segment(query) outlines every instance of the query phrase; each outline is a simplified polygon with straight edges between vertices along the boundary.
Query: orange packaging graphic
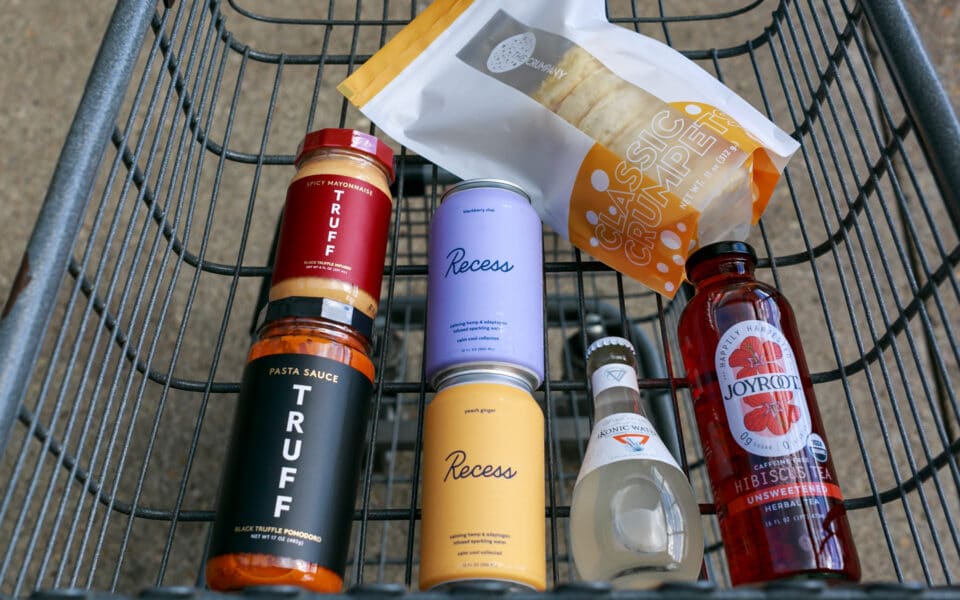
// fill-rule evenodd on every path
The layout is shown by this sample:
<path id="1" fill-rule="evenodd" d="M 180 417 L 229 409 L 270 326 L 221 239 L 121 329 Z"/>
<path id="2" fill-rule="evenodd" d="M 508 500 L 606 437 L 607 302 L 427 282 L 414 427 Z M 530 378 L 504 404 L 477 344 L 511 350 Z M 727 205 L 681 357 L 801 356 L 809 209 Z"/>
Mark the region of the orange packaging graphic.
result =
<path id="1" fill-rule="evenodd" d="M 795 140 L 707 72 L 667 45 L 607 21 L 603 0 L 485 0 L 437 0 L 337 87 L 344 96 L 393 139 L 463 179 L 496 178 L 511 181 L 527 191 L 542 221 L 591 256 L 671 298 L 683 280 L 685 259 L 693 249 L 718 240 L 745 239 L 767 206 L 786 163 L 799 146 Z"/>
<path id="2" fill-rule="evenodd" d="M 504 581 L 526 589 L 545 590 L 546 565 L 545 550 L 544 435 L 542 411 L 529 392 L 505 383 L 464 383 L 442 389 L 432 400 L 426 411 L 424 426 L 420 589 L 429 590 L 460 581 Z"/>

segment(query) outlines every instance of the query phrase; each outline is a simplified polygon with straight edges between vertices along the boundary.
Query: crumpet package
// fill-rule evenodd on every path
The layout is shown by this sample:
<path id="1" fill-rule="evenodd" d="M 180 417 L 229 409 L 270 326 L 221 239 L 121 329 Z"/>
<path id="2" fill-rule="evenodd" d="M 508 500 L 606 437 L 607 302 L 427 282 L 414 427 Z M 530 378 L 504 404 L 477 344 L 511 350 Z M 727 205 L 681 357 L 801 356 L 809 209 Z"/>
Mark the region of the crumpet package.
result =
<path id="1" fill-rule="evenodd" d="M 507 180 L 524 187 L 543 221 L 585 252 L 670 298 L 683 280 L 683 266 L 688 253 L 697 246 L 720 240 L 745 239 L 765 208 L 786 162 L 799 145 L 732 91 L 685 57 L 660 42 L 607 22 L 603 0 L 437 0 L 337 88 L 388 135 L 462 179 L 491 178 Z"/>

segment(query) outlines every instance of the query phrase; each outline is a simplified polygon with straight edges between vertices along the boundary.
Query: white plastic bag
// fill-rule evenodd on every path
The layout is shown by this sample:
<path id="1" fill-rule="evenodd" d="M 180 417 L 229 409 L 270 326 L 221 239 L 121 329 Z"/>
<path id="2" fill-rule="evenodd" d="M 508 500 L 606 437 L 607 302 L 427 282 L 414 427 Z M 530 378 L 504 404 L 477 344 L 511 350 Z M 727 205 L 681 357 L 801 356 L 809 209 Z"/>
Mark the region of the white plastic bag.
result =
<path id="1" fill-rule="evenodd" d="M 778 178 L 797 143 L 729 89 L 685 57 L 661 43 L 606 21 L 603 0 L 437 0 L 337 88 L 390 137 L 460 177 L 506 179 L 527 189 L 543 222 L 587 253 L 671 298 L 682 280 L 684 260 L 694 247 L 719 240 L 745 239 L 764 210 Z"/>

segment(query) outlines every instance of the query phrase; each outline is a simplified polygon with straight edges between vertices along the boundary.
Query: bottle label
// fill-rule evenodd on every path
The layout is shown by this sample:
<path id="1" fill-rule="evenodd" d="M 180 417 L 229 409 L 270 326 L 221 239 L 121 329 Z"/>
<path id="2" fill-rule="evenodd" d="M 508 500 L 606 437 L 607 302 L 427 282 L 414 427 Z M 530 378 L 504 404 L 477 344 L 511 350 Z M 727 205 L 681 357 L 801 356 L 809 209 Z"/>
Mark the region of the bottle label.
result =
<path id="1" fill-rule="evenodd" d="M 788 341 L 779 329 L 765 321 L 750 320 L 737 323 L 725 331 L 718 344 L 715 356 L 715 366 L 730 431 L 737 443 L 749 453 L 766 457 L 779 457 L 794 453 L 807 446 L 812 427 L 810 415 L 794 353 Z"/>
<path id="2" fill-rule="evenodd" d="M 612 363 L 600 367 L 595 371 L 591 377 L 591 383 L 594 396 L 607 389 L 615 387 L 629 387 L 633 389 L 638 389 L 638 380 L 636 372 L 631 366 L 620 363 Z"/>
<path id="3" fill-rule="evenodd" d="M 372 384 L 361 372 L 331 359 L 299 354 L 277 354 L 256 359 L 245 367 L 225 472 L 220 491 L 209 556 L 237 553 L 253 553 L 303 559 L 340 574 L 344 572 L 368 415 Z"/>
<path id="4" fill-rule="evenodd" d="M 656 460 L 680 470 L 679 466 L 648 419 L 636 413 L 615 413 L 600 420 L 594 426 L 577 480 L 577 484 L 592 471 L 611 463 L 624 460 Z"/>
<path id="5" fill-rule="evenodd" d="M 297 277 L 330 278 L 354 285 L 379 301 L 392 205 L 390 198 L 379 189 L 357 178 L 325 174 L 304 177 L 293 182 L 288 189 L 276 254 L 272 283 L 276 284 L 287 279 Z"/>

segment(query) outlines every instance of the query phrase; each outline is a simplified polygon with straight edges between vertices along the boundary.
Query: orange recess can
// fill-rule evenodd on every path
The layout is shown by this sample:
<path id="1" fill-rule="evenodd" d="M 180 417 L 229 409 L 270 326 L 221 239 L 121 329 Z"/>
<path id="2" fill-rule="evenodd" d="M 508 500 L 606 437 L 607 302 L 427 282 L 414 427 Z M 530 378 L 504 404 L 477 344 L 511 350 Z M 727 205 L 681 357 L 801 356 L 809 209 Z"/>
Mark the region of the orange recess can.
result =
<path id="1" fill-rule="evenodd" d="M 545 590 L 546 571 L 545 540 L 544 417 L 533 396 L 528 374 L 503 364 L 473 365 L 451 371 L 436 386 L 440 389 L 426 409 L 424 425 L 420 582 L 421 590 L 443 589 L 458 582 L 496 581 L 509 583 L 519 589 Z"/>

